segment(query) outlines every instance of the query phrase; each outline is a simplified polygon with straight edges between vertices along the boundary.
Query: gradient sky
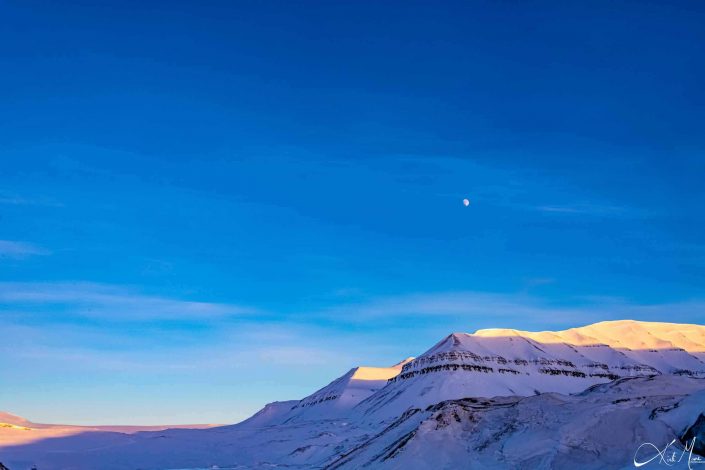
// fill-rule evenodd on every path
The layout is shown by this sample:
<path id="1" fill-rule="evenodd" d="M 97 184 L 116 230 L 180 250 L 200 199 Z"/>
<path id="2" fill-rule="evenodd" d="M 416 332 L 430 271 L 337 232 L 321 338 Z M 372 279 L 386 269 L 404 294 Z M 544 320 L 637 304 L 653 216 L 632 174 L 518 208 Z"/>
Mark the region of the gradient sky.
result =
<path id="1" fill-rule="evenodd" d="M 40 422 L 119 423 L 235 422 L 271 401 L 303 397 L 358 364 L 387 365 L 423 352 L 448 333 L 482 328 L 557 329 L 617 318 L 703 323 L 705 311 L 705 2 L 337 2 L 27 1 L 0 1 L 0 409 Z"/>

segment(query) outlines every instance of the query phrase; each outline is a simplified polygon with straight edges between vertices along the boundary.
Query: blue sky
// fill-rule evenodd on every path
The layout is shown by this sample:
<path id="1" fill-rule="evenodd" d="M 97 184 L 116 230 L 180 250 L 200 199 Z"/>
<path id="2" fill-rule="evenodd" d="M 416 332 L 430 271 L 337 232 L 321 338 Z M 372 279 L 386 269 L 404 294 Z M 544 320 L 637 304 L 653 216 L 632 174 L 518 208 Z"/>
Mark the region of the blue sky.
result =
<path id="1" fill-rule="evenodd" d="M 235 422 L 270 401 L 302 397 L 358 364 L 387 365 L 425 350 L 447 333 L 489 327 L 555 329 L 618 318 L 703 323 L 705 308 L 705 106 L 705 5 L 695 2 L 120 2 L 0 2 L 0 254 L 0 408 L 41 422 L 134 423 Z"/>

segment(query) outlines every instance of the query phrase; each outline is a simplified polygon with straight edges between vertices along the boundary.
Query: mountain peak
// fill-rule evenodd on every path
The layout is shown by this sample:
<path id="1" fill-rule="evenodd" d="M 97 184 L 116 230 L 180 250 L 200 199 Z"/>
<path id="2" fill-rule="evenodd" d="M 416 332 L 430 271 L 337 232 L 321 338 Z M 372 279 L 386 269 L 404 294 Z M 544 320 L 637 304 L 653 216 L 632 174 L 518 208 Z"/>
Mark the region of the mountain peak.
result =
<path id="1" fill-rule="evenodd" d="M 299 420 L 314 418 L 322 414 L 329 416 L 336 416 L 344 414 L 353 407 L 386 385 L 388 380 L 398 375 L 404 366 L 415 358 L 409 357 L 389 367 L 358 366 L 351 369 L 346 373 L 329 384 L 297 402 L 291 408 L 291 412 L 286 414 L 282 419 L 286 420 L 295 419 Z"/>
<path id="2" fill-rule="evenodd" d="M 390 379 L 388 386 L 375 393 L 357 407 L 366 407 L 366 414 L 383 416 L 402 412 L 410 406 L 425 406 L 443 401 L 467 397 L 526 396 L 544 392 L 576 393 L 592 385 L 626 377 L 672 374 L 705 377 L 705 327 L 694 325 L 681 325 L 624 320 L 616 322 L 606 322 L 558 331 L 531 332 L 502 328 L 478 330 L 475 334 L 455 332 L 448 335 L 423 354 L 403 366 L 401 373 Z"/>
<path id="3" fill-rule="evenodd" d="M 25 426 L 30 426 L 32 423 L 24 418 L 19 416 L 14 415 L 9 413 L 0 411 L 0 423 L 5 423 L 10 425 Z"/>

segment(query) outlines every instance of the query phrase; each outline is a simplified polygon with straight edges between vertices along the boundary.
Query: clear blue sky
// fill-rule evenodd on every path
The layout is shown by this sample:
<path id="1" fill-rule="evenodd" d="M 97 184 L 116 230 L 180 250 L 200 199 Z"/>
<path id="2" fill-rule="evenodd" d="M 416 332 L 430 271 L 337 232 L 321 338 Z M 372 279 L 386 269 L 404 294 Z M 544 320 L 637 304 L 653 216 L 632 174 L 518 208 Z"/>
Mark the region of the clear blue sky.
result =
<path id="1" fill-rule="evenodd" d="M 619 318 L 703 323 L 705 313 L 705 5 L 701 2 L 179 2 L 1 1 L 0 14 L 0 408 L 39 421 L 89 423 L 235 422 L 269 401 L 302 397 L 358 364 L 385 365 L 424 351 L 448 332 L 491 327 L 554 329 Z"/>

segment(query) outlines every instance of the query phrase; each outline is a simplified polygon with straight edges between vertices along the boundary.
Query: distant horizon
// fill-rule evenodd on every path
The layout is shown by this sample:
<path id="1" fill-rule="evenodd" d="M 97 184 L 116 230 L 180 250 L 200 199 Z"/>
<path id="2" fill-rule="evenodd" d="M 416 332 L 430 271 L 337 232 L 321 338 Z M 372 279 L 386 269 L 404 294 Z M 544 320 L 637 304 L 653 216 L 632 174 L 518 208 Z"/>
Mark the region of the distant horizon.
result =
<path id="1" fill-rule="evenodd" d="M 38 420 L 29 419 L 25 416 L 19 416 L 6 410 L 0 410 L 0 414 L 4 413 L 9 414 L 17 418 L 25 419 L 33 424 L 54 425 L 82 426 L 89 427 L 93 426 L 98 427 L 106 427 L 115 428 L 119 427 L 130 428 L 135 428 L 126 432 L 133 432 L 143 428 L 169 426 L 181 427 L 196 426 L 225 426 L 239 423 L 253 416 L 258 410 L 253 414 L 235 422 L 219 423 L 207 423 L 203 422 L 199 423 L 146 423 L 140 424 L 104 423 L 76 424 L 68 422 L 49 422 Z M 648 321 L 628 319 L 622 319 L 620 320 L 605 320 L 581 326 L 566 328 L 571 330 L 603 323 L 636 323 L 693 326 L 704 326 L 704 325 L 667 322 Z M 393 364 L 358 364 L 353 368 L 378 367 L 388 367 L 400 364 L 413 359 L 418 356 L 411 355 L 399 360 Z M 481 331 L 492 330 L 503 330 L 503 328 L 487 328 L 470 332 L 453 332 L 443 337 L 437 342 L 426 349 L 429 350 L 447 338 L 455 334 L 475 334 Z M 313 386 L 309 394 L 311 394 L 325 385 L 336 380 L 338 376 L 330 377 L 326 383 Z M 563 330 L 545 330 L 543 331 L 528 331 L 530 333 L 555 333 Z M 294 401 L 305 397 L 291 397 L 290 400 Z M 341 370 L 339 376 L 344 375 L 348 371 Z M 527 333 L 527 331 L 518 331 Z"/>
<path id="2" fill-rule="evenodd" d="M 246 419 L 268 402 L 304 397 L 355 365 L 385 365 L 422 352 L 448 333 L 494 327 L 533 331 L 562 329 L 622 318 L 695 324 L 705 319 L 705 150 L 702 46 L 705 42 L 705 3 L 427 2 L 224 2 L 39 2 L 0 3 L 0 63 L 6 72 L 0 75 L 0 310 L 0 410 L 49 423 L 126 424 L 232 423 Z"/>

